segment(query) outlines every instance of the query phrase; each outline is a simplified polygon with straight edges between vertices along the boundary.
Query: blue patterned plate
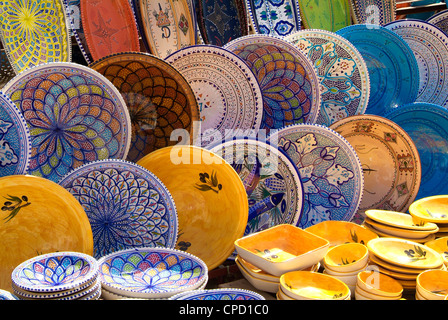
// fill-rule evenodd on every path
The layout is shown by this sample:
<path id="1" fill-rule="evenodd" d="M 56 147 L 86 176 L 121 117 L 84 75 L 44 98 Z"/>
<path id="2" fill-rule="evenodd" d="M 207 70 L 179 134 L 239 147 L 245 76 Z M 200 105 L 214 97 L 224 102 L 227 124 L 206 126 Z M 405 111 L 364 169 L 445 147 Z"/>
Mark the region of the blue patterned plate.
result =
<path id="1" fill-rule="evenodd" d="M 432 24 L 441 30 L 446 34 L 448 34 L 448 9 L 447 9 L 440 12 L 436 13 L 429 17 L 426 21 L 427 22 Z"/>
<path id="2" fill-rule="evenodd" d="M 237 301 L 254 300 L 266 300 L 262 295 L 250 290 L 234 288 L 224 288 L 222 289 L 214 289 L 196 290 L 178 294 L 172 297 L 168 300 L 233 300 Z"/>
<path id="3" fill-rule="evenodd" d="M 364 184 L 363 173 L 361 163 L 356 152 L 347 140 L 333 130 L 321 125 L 313 124 L 297 124 L 281 129 L 269 137 L 271 143 L 277 142 L 279 148 L 286 152 L 298 168 L 304 190 L 304 200 L 303 213 L 298 226 L 304 229 L 319 222 L 329 220 L 339 220 L 350 221 L 355 216 L 361 201 Z"/>
<path id="4" fill-rule="evenodd" d="M 421 181 L 419 190 L 416 197 L 416 200 L 429 196 L 445 194 L 448 194 L 448 186 L 446 182 L 448 178 L 448 110 L 444 107 L 438 105 L 427 103 L 417 102 L 401 106 L 387 114 L 386 117 L 396 123 L 406 131 L 413 141 L 418 151 L 421 162 Z"/>
<path id="5" fill-rule="evenodd" d="M 419 71 L 417 61 L 412 50 L 402 38 L 393 32 L 383 27 L 376 25 L 353 25 L 341 29 L 336 33 L 347 39 L 356 47 L 363 57 L 367 65 L 369 73 L 371 90 L 368 105 L 365 113 L 367 113 L 381 116 L 393 108 L 406 103 L 414 102 L 418 94 L 419 82 Z"/>
<path id="6" fill-rule="evenodd" d="M 114 159 L 107 159 L 89 163 L 75 169 L 60 180 L 59 184 L 71 193 L 82 205 L 89 219 L 92 228 L 94 243 L 94 257 L 98 258 L 115 251 L 138 247 L 166 247 L 173 248 L 176 243 L 178 228 L 177 214 L 174 201 L 165 186 L 153 173 L 138 165 L 130 162 Z"/>
<path id="7" fill-rule="evenodd" d="M 17 296 L 6 290 L 0 289 L 0 300 L 19 300 L 19 298 Z"/>

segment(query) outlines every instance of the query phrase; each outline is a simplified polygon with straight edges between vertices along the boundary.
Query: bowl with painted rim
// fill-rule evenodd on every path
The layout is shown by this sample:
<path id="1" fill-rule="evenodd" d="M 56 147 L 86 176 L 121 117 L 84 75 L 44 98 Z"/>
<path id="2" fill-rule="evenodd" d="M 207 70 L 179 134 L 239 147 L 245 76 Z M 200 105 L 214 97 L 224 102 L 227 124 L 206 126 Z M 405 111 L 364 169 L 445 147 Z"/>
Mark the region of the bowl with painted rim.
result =
<path id="1" fill-rule="evenodd" d="M 416 281 L 416 290 L 420 295 L 426 299 L 431 300 L 443 300 L 448 293 L 448 271 L 444 270 L 426 270 L 418 275 Z"/>
<path id="2" fill-rule="evenodd" d="M 251 290 L 236 288 L 220 288 L 216 289 L 195 290 L 174 296 L 168 300 L 234 300 L 238 301 L 255 300 L 265 300 L 265 298 L 260 294 Z"/>
<path id="3" fill-rule="evenodd" d="M 369 253 L 368 249 L 365 245 L 358 243 L 347 243 L 345 244 L 341 244 L 333 247 L 328 250 L 323 259 L 323 266 L 327 269 L 331 269 L 331 270 L 344 273 L 345 272 L 350 272 L 358 270 L 366 266 L 369 257 Z"/>

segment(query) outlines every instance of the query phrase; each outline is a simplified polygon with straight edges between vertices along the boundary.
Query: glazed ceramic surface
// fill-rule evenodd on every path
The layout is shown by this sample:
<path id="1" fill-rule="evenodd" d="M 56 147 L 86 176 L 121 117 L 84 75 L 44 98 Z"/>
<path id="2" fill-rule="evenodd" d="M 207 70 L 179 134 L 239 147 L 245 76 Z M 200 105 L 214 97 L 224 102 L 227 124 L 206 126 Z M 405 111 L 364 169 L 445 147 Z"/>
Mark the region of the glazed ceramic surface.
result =
<path id="1" fill-rule="evenodd" d="M 159 179 L 151 172 L 133 163 L 120 160 L 102 160 L 89 163 L 73 170 L 60 180 L 59 184 L 67 190 L 80 202 L 89 218 L 94 238 L 94 257 L 98 259 L 107 254 L 120 250 L 142 247 L 164 247 L 173 248 L 176 243 L 178 227 L 176 207 L 170 193 Z"/>
<path id="2" fill-rule="evenodd" d="M 0 288 L 0 300 L 19 300 L 19 298 L 17 296 L 10 292 L 6 290 L 1 290 Z"/>
<path id="3" fill-rule="evenodd" d="M 448 193 L 448 187 L 445 183 L 446 179 L 445 173 L 448 169 L 447 155 L 448 149 L 447 141 L 448 137 L 447 124 L 448 126 L 448 112 L 446 108 L 438 105 L 427 103 L 417 102 L 398 107 L 384 116 L 394 122 L 407 132 L 417 148 L 420 157 L 422 173 L 420 186 L 417 194 L 416 199 L 420 199 L 429 196 Z"/>
<path id="4" fill-rule="evenodd" d="M 353 19 L 356 24 L 371 24 L 382 25 L 396 20 L 396 0 L 350 0 L 352 7 L 352 15 Z"/>
<path id="5" fill-rule="evenodd" d="M 416 57 L 407 43 L 400 36 L 386 28 L 376 25 L 353 25 L 342 29 L 336 32 L 345 38 L 353 44 L 361 54 L 366 62 L 369 73 L 371 89 L 368 104 L 365 113 L 382 116 L 390 110 L 402 104 L 414 102 L 417 97 L 419 88 L 419 68 Z"/>
<path id="6" fill-rule="evenodd" d="M 401 20 L 393 22 L 384 27 L 393 31 L 404 39 L 412 50 L 417 60 L 418 64 L 420 78 L 418 96 L 416 102 L 432 103 L 443 106 L 448 106 L 448 81 L 446 81 L 445 76 L 448 71 L 448 35 L 438 28 L 427 22 L 419 20 Z"/>
<path id="7" fill-rule="evenodd" d="M 310 1 L 298 0 L 303 24 L 306 29 L 317 29 L 330 31 L 334 32 L 352 24 L 351 19 L 351 9 L 349 0 L 327 0 L 323 1 L 315 0 Z"/>
<path id="8" fill-rule="evenodd" d="M 403 288 L 401 284 L 392 277 L 380 272 L 378 272 L 371 270 L 368 270 L 358 273 L 357 277 L 358 279 L 357 283 L 357 287 L 373 294 L 385 297 L 401 297 L 403 292 Z"/>
<path id="9" fill-rule="evenodd" d="M 324 126 L 312 124 L 297 124 L 279 130 L 269 137 L 270 142 L 277 141 L 278 147 L 285 151 L 297 167 L 303 184 L 305 197 L 302 216 L 299 225 L 302 229 L 326 220 L 340 220 L 349 221 L 354 218 L 360 205 L 364 183 L 361 163 L 356 152 L 347 140 L 336 132 Z"/>
<path id="10" fill-rule="evenodd" d="M 421 243 L 421 239 L 427 239 L 431 234 L 435 234 L 439 230 L 437 226 L 431 230 L 414 230 L 403 228 L 393 226 L 386 224 L 380 223 L 367 217 L 365 223 L 377 230 L 391 237 L 396 237 L 398 238 L 414 240 Z"/>
<path id="11" fill-rule="evenodd" d="M 328 126 L 337 121 L 352 115 L 364 114 L 369 100 L 370 92 L 370 80 L 367 65 L 362 56 L 353 44 L 346 39 L 340 36 L 335 33 L 323 30 L 301 30 L 286 37 L 287 40 L 291 42 L 304 52 L 311 60 L 314 64 L 321 84 L 322 103 L 316 123 Z"/>
<path id="12" fill-rule="evenodd" d="M 244 185 L 238 174 L 229 163 L 217 155 L 203 148 L 191 146 L 174 146 L 157 150 L 149 154 L 136 163 L 140 165 L 154 173 L 165 185 L 173 197 L 177 209 L 179 225 L 179 234 L 176 248 L 190 253 L 197 256 L 205 262 L 210 270 L 218 266 L 230 256 L 234 249 L 234 241 L 243 236 L 248 220 L 248 199 Z"/>
<path id="13" fill-rule="evenodd" d="M 172 301 L 173 300 L 234 300 L 238 301 L 247 300 L 266 300 L 263 296 L 255 292 L 250 290 L 231 288 L 227 288 L 225 289 L 212 289 L 193 291 L 189 292 L 177 297 L 173 297 Z"/>
<path id="14" fill-rule="evenodd" d="M 99 278 L 103 286 L 111 292 L 131 297 L 144 298 L 166 298 L 183 291 L 189 290 L 193 290 L 201 285 L 206 279 L 208 269 L 204 262 L 200 259 L 188 253 L 173 249 L 156 247 L 157 248 L 138 248 L 118 251 L 105 256 L 98 260 L 99 268 Z"/>
<path id="15" fill-rule="evenodd" d="M 278 129 L 290 124 L 303 123 L 314 123 L 318 117 L 321 103 L 320 82 L 315 67 L 309 58 L 298 48 L 282 38 L 266 35 L 256 34 L 242 37 L 231 42 L 224 46 L 228 50 L 232 51 L 244 60 L 256 76 L 262 92 L 264 109 L 261 129 Z"/>
<path id="16" fill-rule="evenodd" d="M 364 186 L 362 200 L 356 218 L 357 222 L 362 222 L 366 209 L 380 209 L 405 212 L 416 197 L 420 187 L 422 172 L 420 157 L 417 147 L 407 132 L 394 122 L 383 117 L 372 115 L 358 115 L 338 121 L 329 127 L 340 134 L 352 145 L 360 159 L 363 168 Z"/>
<path id="17" fill-rule="evenodd" d="M 418 275 L 417 280 L 416 278 L 417 284 L 416 291 L 423 297 L 429 300 L 445 300 L 445 298 L 448 294 L 448 271 L 444 270 L 426 270 Z"/>
<path id="18" fill-rule="evenodd" d="M 5 0 L 0 2 L 2 9 L 0 16 L 0 22 L 1 38 L 2 42 L 12 66 L 17 74 L 29 68 L 43 63 L 52 62 L 67 62 L 71 61 L 71 40 L 67 20 L 65 6 L 62 0 L 43 0 L 38 2 L 31 0 Z"/>
<path id="19" fill-rule="evenodd" d="M 132 126 L 131 145 L 126 159 L 135 162 L 147 154 L 157 149 L 176 144 L 178 140 L 171 140 L 172 132 L 178 129 L 185 129 L 190 134 L 183 143 L 192 144 L 197 135 L 194 123 L 200 119 L 199 111 L 195 95 L 191 86 L 178 70 L 164 60 L 149 54 L 132 52 L 134 53 L 121 53 L 109 56 L 99 60 L 89 66 L 111 81 L 121 94 L 129 111 Z"/>
<path id="20" fill-rule="evenodd" d="M 330 269 L 341 273 L 357 271 L 366 266 L 368 259 L 369 254 L 368 249 L 365 245 L 358 243 L 344 243 L 346 244 L 341 244 L 329 249 L 325 255 L 323 259 L 323 264 L 326 269 Z"/>
<path id="21" fill-rule="evenodd" d="M 3 46 L 0 41 L 0 88 L 3 88 L 16 74 L 8 58 L 6 51 L 3 47 Z"/>
<path id="22" fill-rule="evenodd" d="M 407 213 L 391 211 L 387 210 L 380 210 L 370 209 L 365 211 L 366 216 L 371 219 L 377 222 L 395 227 L 419 231 L 432 231 L 437 228 L 437 224 L 426 222 L 421 222 L 415 219 L 411 215 Z"/>
<path id="23" fill-rule="evenodd" d="M 448 203 L 448 195 L 437 195 L 435 196 L 430 196 L 422 198 L 412 203 L 409 209 L 410 214 L 416 219 L 420 219 L 427 222 L 444 224 L 448 223 L 448 215 L 447 211 Z"/>
<path id="24" fill-rule="evenodd" d="M 444 236 L 425 243 L 425 245 L 436 251 L 440 254 L 441 254 L 445 265 L 448 265 L 448 236 Z"/>
<path id="25" fill-rule="evenodd" d="M 130 146 L 131 128 L 128 109 L 120 93 L 105 77 L 88 67 L 73 63 L 56 62 L 45 64 L 26 70 L 9 82 L 3 90 L 22 112 L 30 130 L 32 145 L 29 169 L 30 174 L 40 176 L 56 182 L 71 170 L 87 162 L 110 158 L 125 159 Z"/>
<path id="26" fill-rule="evenodd" d="M 174 53 L 165 59 L 185 77 L 193 89 L 199 106 L 201 135 L 200 139 L 195 145 L 206 147 L 223 139 L 228 139 L 251 130 L 258 130 L 262 122 L 263 112 L 263 100 L 261 90 L 256 78 L 250 69 L 240 57 L 225 49 L 210 45 L 199 45 L 185 48 Z"/>
<path id="27" fill-rule="evenodd" d="M 430 23 L 435 26 L 441 30 L 446 34 L 448 34 L 448 9 L 447 9 L 434 14 L 427 19 L 426 22 Z"/>

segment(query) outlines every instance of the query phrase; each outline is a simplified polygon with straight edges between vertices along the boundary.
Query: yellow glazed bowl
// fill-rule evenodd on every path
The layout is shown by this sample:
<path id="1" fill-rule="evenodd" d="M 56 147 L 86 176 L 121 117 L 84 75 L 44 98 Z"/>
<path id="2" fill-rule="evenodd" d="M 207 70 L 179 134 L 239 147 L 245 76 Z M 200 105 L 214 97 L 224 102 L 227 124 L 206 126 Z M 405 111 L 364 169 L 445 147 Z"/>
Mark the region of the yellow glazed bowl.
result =
<path id="1" fill-rule="evenodd" d="M 401 297 L 403 292 L 403 287 L 398 281 L 391 277 L 382 273 L 377 271 L 366 270 L 361 272 L 357 276 L 357 286 L 361 289 L 375 295 L 379 296 L 390 297 L 394 298 Z"/>
<path id="2" fill-rule="evenodd" d="M 358 243 L 347 243 L 345 244 L 341 244 L 329 249 L 323 259 L 323 264 L 326 269 L 330 269 L 334 271 L 341 272 L 350 272 L 358 270 L 366 266 L 368 261 L 369 253 L 368 249 L 365 245 Z"/>
<path id="3" fill-rule="evenodd" d="M 416 289 L 420 295 L 426 299 L 431 300 L 444 300 L 444 299 L 448 293 L 448 271 L 444 270 L 427 270 L 417 275 L 417 280 Z"/>
<path id="4" fill-rule="evenodd" d="M 439 223 L 448 223 L 448 195 L 437 195 L 423 198 L 416 201 L 411 204 L 409 208 L 409 213 L 413 216 L 416 221 L 421 220 L 426 222 Z"/>
<path id="5" fill-rule="evenodd" d="M 401 295 L 394 297 L 378 295 L 368 291 L 366 291 L 361 288 L 357 286 L 355 288 L 355 299 L 358 300 L 397 300 L 401 299 Z"/>
<path id="6" fill-rule="evenodd" d="M 321 273 L 306 271 L 294 271 L 283 274 L 280 278 L 280 286 L 287 295 L 297 300 L 343 300 L 350 296 L 350 289 L 345 283 L 329 275 Z"/>
<path id="7" fill-rule="evenodd" d="M 442 257 L 446 266 L 448 266 L 448 235 L 444 237 L 438 238 L 431 241 L 426 242 L 425 245 L 439 253 Z"/>
<path id="8" fill-rule="evenodd" d="M 420 221 L 420 219 L 415 219 L 412 215 L 405 213 L 393 211 L 385 210 L 374 209 L 370 209 L 365 211 L 366 216 L 371 219 L 379 223 L 394 227 L 405 229 L 413 230 L 426 231 L 432 231 L 437 228 L 438 229 L 437 225 L 430 222 Z"/>

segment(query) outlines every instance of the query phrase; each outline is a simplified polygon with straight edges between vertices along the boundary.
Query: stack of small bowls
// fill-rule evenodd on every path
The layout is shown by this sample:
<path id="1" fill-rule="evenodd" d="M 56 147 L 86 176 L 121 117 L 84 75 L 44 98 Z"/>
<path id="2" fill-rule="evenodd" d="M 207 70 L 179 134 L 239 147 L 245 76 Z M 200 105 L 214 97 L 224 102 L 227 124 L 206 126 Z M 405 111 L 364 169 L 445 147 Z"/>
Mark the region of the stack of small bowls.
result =
<path id="1" fill-rule="evenodd" d="M 86 254 L 75 252 L 56 252 L 37 256 L 22 263 L 15 268 L 12 273 L 12 287 L 15 295 L 22 300 L 96 300 L 100 298 L 101 292 L 101 286 L 98 280 L 99 269 L 97 260 L 91 256 Z"/>
<path id="2" fill-rule="evenodd" d="M 415 296 L 416 300 L 445 300 L 448 294 L 448 271 L 444 270 L 426 270 L 418 275 L 417 278 L 416 292 Z"/>
<path id="3" fill-rule="evenodd" d="M 403 288 L 399 282 L 393 278 L 374 270 L 366 270 L 361 272 L 357 276 L 357 281 L 354 295 L 356 300 L 399 300 L 402 298 Z"/>

